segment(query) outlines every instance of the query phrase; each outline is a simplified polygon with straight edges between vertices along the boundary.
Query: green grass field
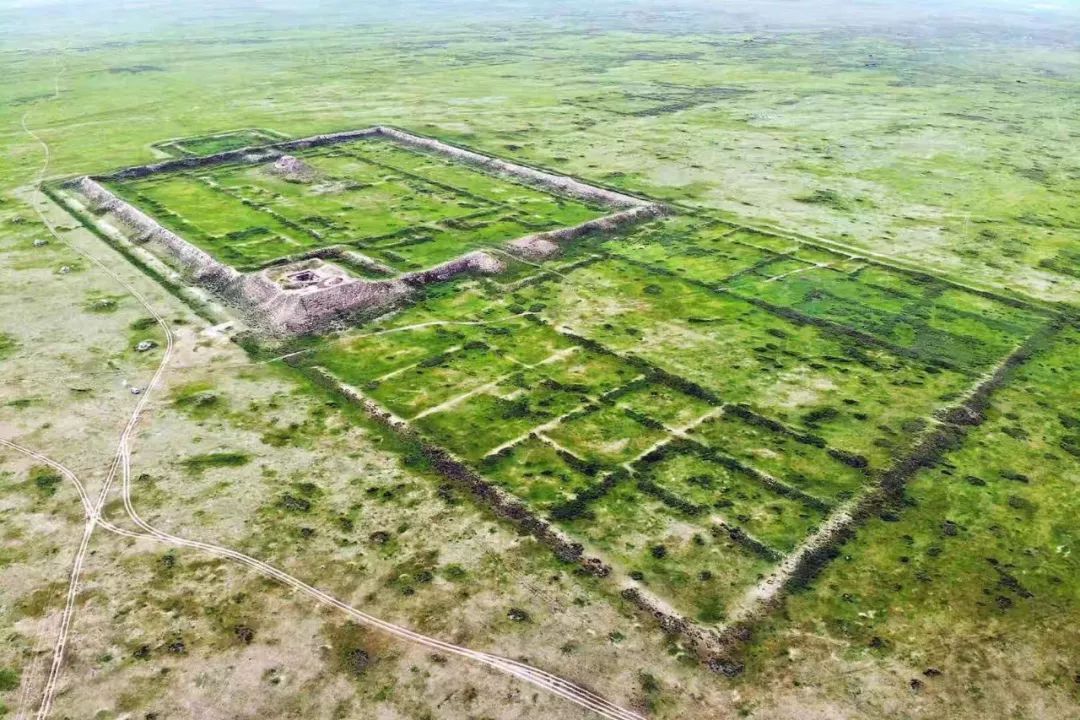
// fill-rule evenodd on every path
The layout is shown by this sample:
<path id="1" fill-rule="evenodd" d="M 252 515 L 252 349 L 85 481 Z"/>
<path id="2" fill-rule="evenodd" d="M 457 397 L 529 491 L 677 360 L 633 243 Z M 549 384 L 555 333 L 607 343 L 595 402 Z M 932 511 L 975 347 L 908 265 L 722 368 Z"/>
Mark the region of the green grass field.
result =
<path id="1" fill-rule="evenodd" d="M 301 151 L 298 156 L 314 171 L 311 181 L 298 182 L 273 174 L 266 165 L 227 165 L 205 169 L 156 174 L 143 179 L 112 181 L 108 185 L 123 198 L 151 214 L 165 226 L 217 258 L 242 270 L 254 269 L 289 256 L 331 246 L 353 246 L 399 270 L 416 270 L 444 262 L 474 249 L 498 245 L 534 232 L 573 225 L 604 215 L 606 211 L 488 175 L 424 152 L 402 148 L 380 140 L 362 140 L 339 146 Z M 172 145 L 197 154 L 208 154 L 277 140 L 252 131 L 193 141 L 177 141 Z"/>
<path id="2" fill-rule="evenodd" d="M 381 326 L 374 338 L 365 327 L 320 346 L 307 362 L 324 367 L 413 424 L 425 437 L 451 451 L 529 506 L 618 563 L 620 571 L 654 579 L 644 585 L 689 616 L 724 620 L 741 593 L 814 532 L 832 510 L 868 489 L 905 460 L 946 409 L 957 402 L 1020 343 L 1050 322 L 1050 315 L 1035 306 L 1019 306 L 917 273 L 908 273 L 759 233 L 713 226 L 703 229 L 689 217 L 678 217 L 620 238 L 587 240 L 577 251 L 602 259 L 506 295 L 495 283 L 466 283 L 442 290 Z M 672 556 L 652 557 L 650 547 L 686 541 L 691 527 L 698 538 L 724 538 L 723 546 L 757 570 L 725 580 L 725 602 L 706 585 L 683 591 L 679 579 L 714 570 L 701 563 L 721 550 L 692 542 Z M 614 543 L 604 523 L 642 535 L 624 546 Z M 637 519 L 647 506 L 666 521 Z M 641 504 L 630 517 L 621 515 L 633 496 Z M 904 337 L 892 326 L 901 324 L 917 333 Z"/>
<path id="3" fill-rule="evenodd" d="M 1080 188 L 1077 11 L 1067 3 L 834 3 L 561 2 L 267 5 L 150 2 L 108 13 L 84 3 L 0 6 L 0 151 L 0 376 L 0 436 L 55 458 L 83 478 L 92 503 L 113 465 L 119 434 L 146 398 L 129 443 L 132 501 L 145 520 L 174 534 L 247 552 L 371 615 L 454 644 L 523 661 L 586 686 L 651 720 L 713 717 L 1022 720 L 1080 717 L 1080 363 Z M 506 272 L 425 286 L 393 313 L 312 337 L 270 342 L 251 337 L 228 308 L 184 292 L 89 215 L 73 217 L 35 188 L 78 176 L 382 124 L 670 204 L 671 215 L 623 231 L 586 236 L 542 263 L 508 259 Z M 220 555 L 112 535 L 99 523 L 88 547 L 51 717 L 140 718 L 263 717 L 582 718 L 581 708 L 436 648 L 414 646 L 351 620 Z M 610 213 L 427 153 L 372 139 L 296 152 L 313 177 L 291 182 L 260 164 L 233 163 L 108 183 L 112 190 L 219 260 L 247 272 L 317 249 L 343 245 L 405 274 L 539 231 L 571 226 Z M 44 463 L 3 446 L 0 466 L 0 719 L 37 713 L 87 513 L 72 484 Z M 133 532 L 118 478 L 103 500 L 102 517 Z M 147 389 L 169 342 L 129 285 L 173 328 L 175 344 L 158 388 Z M 724 640 L 723 657 L 706 657 L 690 639 Z M 551 552 L 555 533 L 594 565 Z"/>

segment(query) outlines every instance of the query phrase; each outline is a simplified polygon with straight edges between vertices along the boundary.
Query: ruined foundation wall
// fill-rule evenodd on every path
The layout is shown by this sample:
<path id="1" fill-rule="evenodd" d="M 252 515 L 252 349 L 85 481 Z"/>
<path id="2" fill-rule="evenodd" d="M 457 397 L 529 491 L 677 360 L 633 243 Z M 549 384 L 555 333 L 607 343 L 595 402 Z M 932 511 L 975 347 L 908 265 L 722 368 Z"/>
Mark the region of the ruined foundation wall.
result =
<path id="1" fill-rule="evenodd" d="M 335 259 L 340 260 L 349 265 L 353 265 L 371 272 L 394 277 L 398 273 L 395 269 L 378 261 L 373 258 L 346 245 L 336 245 L 317 248 L 304 252 L 278 258 L 266 264 L 265 268 L 279 267 L 312 259 Z"/>
<path id="2" fill-rule="evenodd" d="M 275 335 L 308 334 L 363 316 L 382 314 L 408 301 L 418 287 L 451 279 L 467 273 L 492 274 L 505 270 L 505 263 L 489 254 L 478 250 L 445 263 L 395 279 L 373 280 L 354 279 L 313 292 L 296 293 L 285 290 L 264 272 L 244 274 L 220 262 L 106 189 L 98 180 L 126 180 L 229 163 L 253 164 L 271 161 L 288 152 L 376 136 L 412 149 L 432 152 L 489 173 L 504 176 L 536 188 L 619 210 L 613 214 L 564 229 L 530 236 L 511 242 L 508 249 L 524 257 L 545 257 L 558 252 L 559 245 L 594 232 L 606 232 L 664 215 L 664 206 L 566 177 L 523 166 L 387 127 L 372 128 L 321 135 L 229 151 L 201 157 L 185 157 L 129 168 L 98 178 L 83 177 L 73 184 L 95 208 L 108 211 L 137 235 L 136 240 L 151 243 L 194 281 L 238 308 L 252 323 Z M 313 257 L 345 256 L 376 271 L 390 273 L 394 270 L 343 248 L 331 248 L 304 254 Z"/>
<path id="3" fill-rule="evenodd" d="M 562 245 L 594 233 L 606 233 L 663 216 L 667 212 L 663 206 L 657 204 L 639 205 L 639 206 L 563 229 L 538 233 L 518 238 L 507 245 L 508 250 L 523 257 L 531 259 L 544 259 L 557 253 Z"/>
<path id="4" fill-rule="evenodd" d="M 656 598 L 636 587 L 627 587 L 620 592 L 621 597 L 635 606 L 639 611 L 652 617 L 666 633 L 681 636 L 687 640 L 700 659 L 709 665 L 714 671 L 727 672 L 727 668 L 731 666 L 729 644 L 714 631 L 704 627 L 674 612 Z"/>
<path id="5" fill-rule="evenodd" d="M 585 183 L 572 178 L 513 163 L 454 146 L 441 141 L 416 135 L 390 127 L 377 126 L 363 129 L 319 135 L 260 146 L 227 151 L 207 156 L 178 158 L 145 165 L 130 167 L 105 176 L 100 179 L 125 180 L 146 177 L 157 173 L 179 171 L 230 163 L 255 163 L 273 160 L 288 152 L 310 148 L 347 142 L 370 137 L 380 137 L 407 147 L 429 151 L 488 172 L 509 177 L 528 185 L 547 191 L 614 208 L 631 208 L 654 205 L 646 200 Z"/>
<path id="6" fill-rule="evenodd" d="M 242 312 L 251 323 L 273 334 L 304 334 L 317 331 L 361 313 L 382 313 L 405 301 L 411 293 L 409 286 L 401 281 L 366 281 L 357 279 L 313 293 L 299 294 L 287 292 L 263 273 L 244 274 L 220 262 L 174 233 L 166 229 L 149 216 L 124 201 L 92 179 L 83 177 L 74 185 L 95 209 L 109 212 L 138 235 L 139 240 L 153 244 L 195 283 L 217 294 Z"/>
<path id="7" fill-rule="evenodd" d="M 380 126 L 376 129 L 379 135 L 406 146 L 430 151 L 469 165 L 481 168 L 490 173 L 505 175 L 537 188 L 594 203 L 616 208 L 631 208 L 651 204 L 638 198 L 584 183 L 569 177 L 552 174 L 467 150 L 436 140 L 418 136 L 392 128 Z"/>
<path id="8" fill-rule="evenodd" d="M 409 285 L 420 286 L 438 282 L 444 282 L 466 273 L 495 274 L 505 270 L 505 264 L 483 251 L 474 251 L 426 270 L 410 273 L 402 276 L 401 280 Z"/>
<path id="9" fill-rule="evenodd" d="M 938 412 L 940 423 L 904 455 L 896 459 L 865 492 L 834 511 L 821 527 L 758 584 L 747 592 L 739 606 L 731 613 L 726 626 L 718 632 L 728 645 L 749 640 L 752 629 L 781 603 L 794 588 L 808 584 L 839 554 L 839 548 L 854 537 L 856 529 L 885 508 L 902 506 L 905 487 L 925 468 L 933 467 L 962 442 L 971 428 L 982 424 L 992 395 L 1006 383 L 1013 374 L 1061 330 L 1060 320 L 1055 319 L 1029 337 L 987 374 L 957 403 Z"/>
<path id="10" fill-rule="evenodd" d="M 251 163 L 264 162 L 275 159 L 288 152 L 298 150 L 351 141 L 380 135 L 378 128 L 365 129 L 320 135 L 261 146 L 227 151 L 206 156 L 188 157 L 167 160 L 162 162 L 126 168 L 105 176 L 101 179 L 125 180 L 145 177 L 159 173 L 185 170 L 212 166 L 234 162 L 241 163 Z"/>
<path id="11" fill-rule="evenodd" d="M 94 180 L 84 177 L 76 185 L 95 209 L 109 212 L 137 233 L 141 240 L 158 244 L 197 282 L 225 294 L 242 280 L 242 274 L 217 260 L 172 232 L 163 227 L 149 216 L 121 199 Z"/>
<path id="12" fill-rule="evenodd" d="M 323 367 L 315 367 L 310 369 L 317 380 L 356 403 L 373 419 L 402 436 L 418 443 L 436 471 L 456 486 L 467 491 L 496 515 L 513 523 L 551 549 L 563 560 L 577 563 L 584 571 L 599 577 L 607 577 L 612 569 L 599 558 L 586 555 L 583 546 L 545 520 L 534 514 L 514 496 L 488 481 L 443 448 L 430 444 L 405 420 L 392 414 L 365 396 L 356 388 L 344 383 Z"/>
<path id="13" fill-rule="evenodd" d="M 266 318 L 279 334 L 307 334 L 326 329 L 337 323 L 343 323 L 363 316 L 371 317 L 383 314 L 407 302 L 413 291 L 404 283 L 395 280 L 370 281 L 354 280 L 309 294 L 293 294 L 278 290 L 286 298 Z"/>
<path id="14" fill-rule="evenodd" d="M 598 577 L 608 577 L 613 570 L 602 558 L 588 554 L 584 546 L 559 528 L 535 514 L 514 495 L 495 485 L 443 448 L 428 443 L 409 421 L 393 414 L 352 386 L 345 383 L 324 367 L 314 367 L 310 370 L 316 380 L 358 404 L 371 418 L 406 438 L 418 442 L 435 469 L 450 482 L 468 492 L 498 516 L 513 523 L 548 547 L 563 560 L 576 563 L 587 572 Z M 663 602 L 640 587 L 628 587 L 621 592 L 621 596 L 641 611 L 656 620 L 667 633 L 680 635 L 686 639 L 700 658 L 716 671 L 726 672 L 730 665 L 728 648 L 718 634 L 711 629 L 702 627 L 676 613 Z"/>

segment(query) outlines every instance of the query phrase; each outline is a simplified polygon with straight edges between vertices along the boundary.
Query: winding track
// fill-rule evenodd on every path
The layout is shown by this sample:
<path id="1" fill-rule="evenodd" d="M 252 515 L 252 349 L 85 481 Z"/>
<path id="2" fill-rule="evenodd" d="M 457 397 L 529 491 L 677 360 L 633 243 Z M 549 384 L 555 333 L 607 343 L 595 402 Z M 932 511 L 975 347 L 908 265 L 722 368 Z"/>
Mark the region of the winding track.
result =
<path id="1" fill-rule="evenodd" d="M 115 457 L 96 499 L 92 499 L 81 480 L 70 469 L 45 455 L 8 440 L 0 439 L 0 445 L 29 456 L 54 468 L 72 483 L 80 497 L 86 517 L 83 533 L 71 570 L 66 602 L 48 676 L 37 713 L 38 720 L 47 718 L 52 707 L 74 615 L 74 608 L 90 539 L 97 526 L 124 537 L 144 539 L 200 550 L 244 565 L 299 591 L 322 604 L 338 609 L 360 623 L 421 646 L 465 658 L 524 681 L 610 720 L 645 720 L 641 715 L 621 707 L 584 688 L 550 673 L 510 659 L 469 649 L 426 636 L 368 614 L 267 563 L 229 548 L 175 536 L 153 527 L 137 514 L 131 499 L 130 440 L 152 393 L 160 383 L 174 350 L 174 336 L 169 325 L 144 296 L 95 256 L 78 248 L 60 236 L 37 202 L 31 202 L 35 212 L 53 237 L 97 266 L 136 299 L 161 327 L 166 339 L 161 361 L 139 399 L 120 436 Z M 102 509 L 119 473 L 122 479 L 122 496 L 127 515 L 143 532 L 133 532 L 115 525 L 102 516 Z M 22 129 L 42 147 L 44 159 L 34 184 L 36 193 L 40 196 L 40 185 L 49 168 L 51 156 L 48 144 L 29 128 L 27 121 L 29 110 L 22 118 Z M 60 98 L 59 82 L 64 69 L 63 65 L 55 76 L 53 100 Z M 21 707 L 16 718 L 26 717 Z"/>

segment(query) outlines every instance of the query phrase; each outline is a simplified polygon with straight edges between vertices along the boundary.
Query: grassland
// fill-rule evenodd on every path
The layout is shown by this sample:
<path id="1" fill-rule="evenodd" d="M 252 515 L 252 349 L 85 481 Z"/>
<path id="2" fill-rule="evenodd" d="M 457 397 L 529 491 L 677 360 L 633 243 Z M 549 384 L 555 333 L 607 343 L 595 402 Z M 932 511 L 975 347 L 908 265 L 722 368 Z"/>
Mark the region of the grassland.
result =
<path id="1" fill-rule="evenodd" d="M 314 175 L 304 183 L 272 172 L 268 163 L 231 165 L 152 175 L 144 179 L 110 181 L 109 186 L 123 198 L 157 218 L 159 222 L 222 261 L 241 270 L 255 269 L 288 257 L 327 247 L 347 246 L 359 250 L 393 268 L 409 271 L 429 267 L 482 247 L 500 244 L 535 232 L 573 225 L 604 215 L 603 210 L 481 173 L 427 153 L 398 147 L 381 140 L 360 140 L 346 145 L 300 151 L 298 156 Z M 211 138 L 207 143 L 176 143 L 176 147 L 201 149 L 203 155 L 250 145 L 254 139 L 265 145 L 267 138 L 253 131 Z"/>
<path id="2" fill-rule="evenodd" d="M 507 294 L 495 283 L 468 283 L 446 290 L 378 325 L 348 332 L 305 355 L 300 363 L 323 367 L 461 458 L 680 611 L 705 624 L 719 627 L 740 598 L 765 573 L 821 526 L 828 514 L 904 463 L 930 428 L 1024 340 L 1052 322 L 1050 312 L 813 246 L 782 240 L 760 233 L 677 218 L 629 236 L 594 240 L 576 251 L 595 260 Z M 707 278 L 677 257 L 711 258 L 721 257 Z"/>
<path id="3" fill-rule="evenodd" d="M 790 28 L 780 31 L 696 8 L 630 17 L 604 1 L 551 20 L 524 20 L 489 7 L 482 27 L 445 23 L 446 7 L 370 24 L 371 9 L 331 7 L 282 31 L 278 18 L 216 30 L 207 7 L 174 8 L 189 29 L 146 32 L 134 8 L 102 32 L 80 15 L 20 18 L 0 48 L 4 170 L 0 182 L 0 434 L 63 460 L 97 493 L 121 432 L 167 343 L 135 298 L 80 251 L 92 253 L 144 295 L 176 331 L 177 349 L 133 439 L 133 500 L 143 517 L 175 534 L 240 549 L 390 621 L 457 643 L 526 661 L 586 685 L 649 718 L 1070 718 L 1080 706 L 1080 599 L 1076 517 L 1080 443 L 1076 183 L 1073 16 L 1004 9 L 996 21 L 944 18 L 930 34 L 901 9 L 876 9 L 885 24 L 823 17 L 825 32 L 787 6 Z M 516 261 L 503 276 L 430 287 L 418 303 L 372 323 L 276 349 L 229 342 L 222 310 L 189 307 L 33 190 L 47 145 L 46 176 L 101 173 L 171 155 L 198 154 L 378 123 L 392 123 L 480 150 L 672 203 L 675 215 L 623 235 L 589 237 L 542 266 Z M 142 717 L 318 717 L 581 718 L 582 710 L 507 679 L 352 624 L 243 568 L 190 550 L 94 534 L 53 717 Z M 597 211 L 425 155 L 374 142 L 306 153 L 321 180 L 299 185 L 239 164 L 120 185 L 117 190 L 211 253 L 246 270 L 317 247 L 346 243 L 401 272 L 429 266 L 465 251 L 593 217 Z M 74 489 L 48 467 L 5 449 L 0 456 L 0 717 L 31 710 L 47 666 L 84 517 Z M 688 640 L 632 603 L 631 588 L 706 632 L 726 632 L 762 583 L 849 506 L 863 511 L 740 644 L 729 678 L 704 666 Z M 521 513 L 549 525 L 612 568 L 600 578 L 565 560 L 446 471 L 459 466 L 520 503 Z M 127 524 L 122 498 L 113 491 L 104 516 Z M 30 206 L 37 201 L 59 231 L 50 236 Z M 326 388 L 319 367 L 356 392 Z M 76 48 L 61 36 L 86 26 Z M 388 427 L 372 405 L 405 424 Z"/>

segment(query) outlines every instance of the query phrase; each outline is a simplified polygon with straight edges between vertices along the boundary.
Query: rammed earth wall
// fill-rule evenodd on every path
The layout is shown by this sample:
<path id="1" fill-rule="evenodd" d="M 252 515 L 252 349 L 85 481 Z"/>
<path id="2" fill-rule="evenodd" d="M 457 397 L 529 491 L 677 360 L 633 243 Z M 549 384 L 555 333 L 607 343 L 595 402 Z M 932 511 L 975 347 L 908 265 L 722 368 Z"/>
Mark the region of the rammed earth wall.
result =
<path id="1" fill-rule="evenodd" d="M 400 279 L 373 281 L 354 279 L 311 293 L 290 293 L 268 277 L 266 272 L 242 273 L 222 263 L 159 224 L 147 215 L 119 198 L 94 180 L 84 177 L 78 181 L 77 188 L 95 210 L 109 213 L 133 232 L 136 241 L 146 243 L 171 260 L 190 282 L 206 288 L 237 309 L 254 325 L 274 335 L 308 334 L 360 315 L 384 313 L 408 300 L 412 293 L 410 285 Z"/>
<path id="2" fill-rule="evenodd" d="M 405 146 L 433 153 L 542 190 L 614 209 L 612 214 L 568 228 L 523 237 L 509 243 L 506 250 L 528 258 L 544 258 L 557 253 L 560 245 L 594 233 L 610 232 L 663 215 L 665 206 L 566 177 L 499 159 L 392 128 L 380 126 L 360 130 L 321 135 L 199 157 L 188 157 L 124 169 L 105 176 L 80 178 L 69 186 L 82 194 L 93 209 L 109 213 L 132 232 L 136 241 L 145 242 L 167 258 L 192 282 L 211 291 L 243 313 L 252 324 L 273 335 L 295 335 L 316 332 L 359 317 L 379 315 L 409 301 L 418 286 L 450 280 L 465 273 L 494 274 L 506 269 L 503 263 L 485 252 L 474 252 L 426 270 L 384 280 L 349 279 L 338 284 L 304 293 L 287 291 L 264 272 L 242 273 L 212 257 L 105 188 L 99 181 L 121 181 L 230 163 L 256 164 L 274 161 L 289 152 L 376 137 Z"/>
<path id="3" fill-rule="evenodd" d="M 229 163 L 258 163 L 273 160 L 291 151 L 342 143 L 379 135 L 380 128 L 365 129 L 332 134 L 319 135 L 301 139 L 281 142 L 253 148 L 244 148 L 198 157 L 187 157 L 123 169 L 98 178 L 108 180 L 123 180 L 136 179 L 162 173 L 174 172 Z"/>
<path id="4" fill-rule="evenodd" d="M 584 555 L 582 545 L 534 514 L 514 496 L 488 481 L 444 449 L 426 442 L 408 421 L 394 415 L 366 397 L 357 389 L 342 382 L 324 368 L 316 367 L 311 370 L 316 380 L 358 404 L 370 417 L 406 438 L 418 443 L 422 452 L 436 470 L 456 486 L 467 491 L 478 498 L 498 516 L 511 521 L 551 549 L 562 559 L 579 564 L 586 572 L 601 577 L 608 575 L 612 570 L 599 558 Z"/>
<path id="5" fill-rule="evenodd" d="M 513 253 L 529 259 L 544 259 L 558 253 L 563 245 L 592 234 L 608 233 L 662 216 L 666 211 L 663 206 L 656 204 L 648 204 L 634 207 L 617 213 L 592 220 L 571 227 L 525 236 L 509 243 L 506 248 Z"/>
<path id="6" fill-rule="evenodd" d="M 538 516 L 514 496 L 489 481 L 445 449 L 427 442 L 408 420 L 395 415 L 364 395 L 360 390 L 341 381 L 325 368 L 313 367 L 309 371 L 313 379 L 357 404 L 373 419 L 410 441 L 415 442 L 436 471 L 455 486 L 467 492 L 498 516 L 511 522 L 549 548 L 564 561 L 577 563 L 585 572 L 605 578 L 612 573 L 612 568 L 600 558 L 589 554 L 582 545 L 546 520 Z M 720 672 L 729 672 L 733 666 L 728 659 L 732 654 L 730 643 L 713 630 L 699 625 L 678 614 L 668 605 L 639 585 L 635 583 L 621 590 L 621 596 L 639 610 L 655 619 L 666 632 L 681 635 L 694 649 L 701 659 Z"/>
<path id="7" fill-rule="evenodd" d="M 428 151 L 480 169 L 489 173 L 507 177 L 539 189 L 607 207 L 622 210 L 647 206 L 660 210 L 663 206 L 637 197 L 588 184 L 573 178 L 514 163 L 386 126 L 376 126 L 359 130 L 319 135 L 252 148 L 243 148 L 201 157 L 187 157 L 123 169 L 99 179 L 110 180 L 135 179 L 151 175 L 230 163 L 257 163 L 275 160 L 286 153 L 310 148 L 344 143 L 366 138 L 379 137 L 407 147 Z"/>
<path id="8" fill-rule="evenodd" d="M 767 576 L 747 593 L 718 634 L 724 646 L 734 649 L 749 639 L 753 628 L 773 611 L 791 590 L 809 583 L 839 552 L 839 547 L 851 539 L 860 525 L 883 510 L 902 506 L 904 487 L 923 469 L 933 467 L 951 450 L 958 447 L 970 429 L 982 423 L 992 395 L 1005 384 L 1013 373 L 1051 340 L 1062 329 L 1061 320 L 1053 319 L 1018 346 L 990 372 L 982 377 L 959 402 L 940 411 L 937 424 L 931 428 L 907 454 L 901 457 L 860 495 L 835 510 L 826 521 Z"/>
<path id="9" fill-rule="evenodd" d="M 378 135 L 406 146 L 430 151 L 469 165 L 480 168 L 492 174 L 503 175 L 544 190 L 613 208 L 624 209 L 653 204 L 635 197 L 587 184 L 569 177 L 557 175 L 495 158 L 451 145 L 438 140 L 423 137 L 395 129 L 381 126 L 374 129 Z"/>

